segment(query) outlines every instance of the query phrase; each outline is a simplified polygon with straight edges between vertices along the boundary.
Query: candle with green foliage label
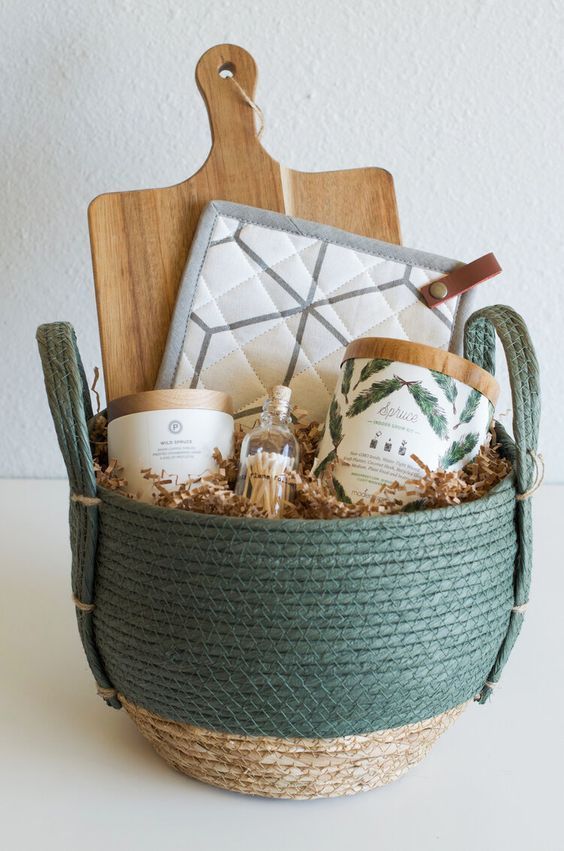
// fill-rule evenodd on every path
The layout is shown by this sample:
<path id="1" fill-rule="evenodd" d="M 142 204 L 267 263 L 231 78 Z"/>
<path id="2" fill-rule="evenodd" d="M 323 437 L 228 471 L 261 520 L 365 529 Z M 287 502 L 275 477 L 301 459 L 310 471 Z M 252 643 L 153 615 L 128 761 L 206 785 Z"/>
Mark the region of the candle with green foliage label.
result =
<path id="1" fill-rule="evenodd" d="M 431 469 L 459 470 L 477 454 L 489 431 L 499 390 L 495 377 L 473 363 L 451 353 L 425 345 L 386 338 L 360 338 L 347 346 L 336 389 L 327 414 L 324 433 L 313 469 L 316 476 L 331 475 L 337 496 L 345 502 L 355 502 L 376 492 L 381 485 L 421 477 L 423 470 L 411 456 L 415 455 Z"/>

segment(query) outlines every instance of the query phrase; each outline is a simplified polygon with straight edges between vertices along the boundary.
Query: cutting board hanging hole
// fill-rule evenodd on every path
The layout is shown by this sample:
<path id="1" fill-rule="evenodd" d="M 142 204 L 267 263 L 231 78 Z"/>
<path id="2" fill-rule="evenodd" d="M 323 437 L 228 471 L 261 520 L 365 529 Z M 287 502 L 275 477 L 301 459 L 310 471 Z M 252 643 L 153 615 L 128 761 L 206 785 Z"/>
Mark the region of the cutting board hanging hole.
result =
<path id="1" fill-rule="evenodd" d="M 235 73 L 235 67 L 233 63 L 227 62 L 219 66 L 218 71 L 219 76 L 223 78 L 230 78 L 234 77 Z"/>

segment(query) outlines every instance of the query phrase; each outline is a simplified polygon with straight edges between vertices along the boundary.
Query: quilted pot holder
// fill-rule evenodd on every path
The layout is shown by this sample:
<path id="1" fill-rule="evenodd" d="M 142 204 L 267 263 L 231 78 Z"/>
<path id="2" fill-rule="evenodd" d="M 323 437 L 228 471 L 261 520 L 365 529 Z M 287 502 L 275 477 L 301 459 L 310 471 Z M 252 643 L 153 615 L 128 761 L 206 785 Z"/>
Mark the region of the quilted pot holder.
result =
<path id="1" fill-rule="evenodd" d="M 223 201 L 213 201 L 204 209 L 182 279 L 157 384 L 158 388 L 179 387 L 225 390 L 232 395 L 237 418 L 255 418 L 270 387 L 281 382 L 292 387 L 294 402 L 322 421 L 333 393 L 344 349 L 351 340 L 361 336 L 394 337 L 459 351 L 464 323 L 471 310 L 471 291 L 428 306 L 429 284 L 451 272 L 456 293 L 477 282 L 463 276 L 475 264 L 464 265 L 455 260 L 356 235 L 335 228 L 281 214 Z"/>

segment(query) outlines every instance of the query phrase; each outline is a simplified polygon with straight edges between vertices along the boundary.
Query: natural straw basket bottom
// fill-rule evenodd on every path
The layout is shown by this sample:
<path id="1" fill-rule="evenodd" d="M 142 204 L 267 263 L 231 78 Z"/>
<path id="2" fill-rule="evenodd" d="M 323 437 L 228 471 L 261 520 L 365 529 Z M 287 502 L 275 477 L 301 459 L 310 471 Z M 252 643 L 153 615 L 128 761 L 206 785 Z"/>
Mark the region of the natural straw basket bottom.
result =
<path id="1" fill-rule="evenodd" d="M 465 703 L 430 719 L 401 727 L 366 734 L 324 739 L 236 735 L 167 720 L 128 701 L 120 694 L 120 700 L 140 731 L 167 762 L 181 772 L 209 784 L 246 794 L 277 798 L 302 799 L 350 795 L 384 785 L 398 778 L 424 757 L 437 739 L 463 711 Z"/>

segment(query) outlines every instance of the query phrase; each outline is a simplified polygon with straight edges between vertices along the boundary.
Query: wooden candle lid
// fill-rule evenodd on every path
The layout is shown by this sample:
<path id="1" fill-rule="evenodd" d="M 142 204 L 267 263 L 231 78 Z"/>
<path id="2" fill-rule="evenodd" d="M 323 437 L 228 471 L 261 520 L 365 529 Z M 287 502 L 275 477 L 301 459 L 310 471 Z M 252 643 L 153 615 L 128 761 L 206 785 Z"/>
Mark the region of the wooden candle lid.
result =
<path id="1" fill-rule="evenodd" d="M 161 389 L 141 392 L 120 397 L 109 402 L 108 409 L 108 421 L 130 414 L 158 410 L 181 409 L 197 409 L 218 411 L 233 415 L 233 406 L 231 397 L 224 392 L 205 389 L 191 389 L 174 388 L 170 389 Z"/>
<path id="2" fill-rule="evenodd" d="M 354 340 L 347 347 L 342 363 L 349 359 L 364 358 L 370 359 L 377 358 L 419 366 L 445 374 L 477 390 L 495 405 L 499 395 L 499 385 L 494 376 L 472 362 L 453 353 L 426 345 L 398 339 L 365 337 Z"/>

